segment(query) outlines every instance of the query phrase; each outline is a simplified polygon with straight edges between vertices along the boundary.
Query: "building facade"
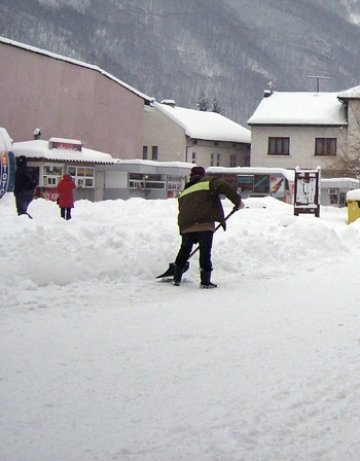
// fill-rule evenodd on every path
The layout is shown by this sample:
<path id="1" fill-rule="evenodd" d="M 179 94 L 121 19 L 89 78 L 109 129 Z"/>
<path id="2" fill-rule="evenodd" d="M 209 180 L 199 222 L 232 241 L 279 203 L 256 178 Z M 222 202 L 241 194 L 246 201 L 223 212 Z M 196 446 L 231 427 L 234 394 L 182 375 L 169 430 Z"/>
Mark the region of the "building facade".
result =
<path id="1" fill-rule="evenodd" d="M 143 159 L 166 161 L 177 161 L 202 165 L 205 167 L 210 166 L 217 166 L 232 167 L 249 165 L 251 136 L 250 130 L 217 113 L 201 111 L 177 107 L 174 101 L 164 101 L 160 103 L 155 102 L 151 108 L 145 112 L 145 125 L 143 155 Z"/>
<path id="2" fill-rule="evenodd" d="M 43 139 L 48 139 L 55 134 L 60 137 L 80 140 L 90 148 L 109 153 L 116 158 L 142 158 L 144 123 L 144 108 L 152 104 L 152 99 L 99 68 L 0 37 L 0 119 L 0 125 L 6 128 L 16 142 L 32 139 L 35 128 L 39 128 Z"/>
<path id="3" fill-rule="evenodd" d="M 293 169 L 298 166 L 302 169 L 313 169 L 320 166 L 324 175 L 333 175 L 335 171 L 340 169 L 336 165 L 348 155 L 350 137 L 359 132 L 359 125 L 354 115 L 360 99 L 352 99 L 350 93 L 341 95 L 337 93 L 298 93 L 266 92 L 258 107 L 248 122 L 252 129 L 251 166 L 263 166 Z"/>

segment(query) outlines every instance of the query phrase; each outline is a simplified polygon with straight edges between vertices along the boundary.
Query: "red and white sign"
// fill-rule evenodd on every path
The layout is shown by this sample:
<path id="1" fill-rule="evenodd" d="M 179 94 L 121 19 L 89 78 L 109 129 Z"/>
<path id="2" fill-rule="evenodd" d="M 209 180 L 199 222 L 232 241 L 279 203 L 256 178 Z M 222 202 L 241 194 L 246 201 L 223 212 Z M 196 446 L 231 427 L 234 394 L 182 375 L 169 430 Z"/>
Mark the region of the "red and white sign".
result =
<path id="1" fill-rule="evenodd" d="M 80 141 L 74 140 L 65 139 L 57 138 L 50 138 L 49 141 L 49 149 L 55 149 L 68 150 L 81 152 L 82 150 L 82 144 Z"/>

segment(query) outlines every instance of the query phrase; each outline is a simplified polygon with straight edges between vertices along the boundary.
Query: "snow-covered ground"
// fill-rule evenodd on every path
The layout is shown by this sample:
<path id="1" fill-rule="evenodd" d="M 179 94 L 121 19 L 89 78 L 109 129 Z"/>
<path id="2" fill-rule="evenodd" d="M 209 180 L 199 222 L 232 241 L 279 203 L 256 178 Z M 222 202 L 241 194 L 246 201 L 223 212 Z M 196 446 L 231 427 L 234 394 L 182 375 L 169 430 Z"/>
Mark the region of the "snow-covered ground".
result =
<path id="1" fill-rule="evenodd" d="M 322 208 L 320 220 L 312 216 L 294 217 L 290 206 L 271 199 L 246 199 L 247 207 L 229 219 L 227 233 L 220 230 L 215 234 L 213 255 L 215 290 L 198 289 L 198 260 L 194 255 L 182 286 L 178 287 L 155 279 L 174 259 L 180 242 L 176 227 L 177 200 L 155 201 L 136 199 L 94 203 L 78 201 L 71 221 L 61 220 L 56 204 L 39 199 L 28 207 L 34 219 L 16 216 L 13 198 L 9 193 L 0 202 L 0 363 L 0 461 L 358 461 L 360 450 L 360 358 L 360 220 L 347 225 L 347 209 Z M 231 209 L 230 202 L 224 202 L 228 213 Z"/>

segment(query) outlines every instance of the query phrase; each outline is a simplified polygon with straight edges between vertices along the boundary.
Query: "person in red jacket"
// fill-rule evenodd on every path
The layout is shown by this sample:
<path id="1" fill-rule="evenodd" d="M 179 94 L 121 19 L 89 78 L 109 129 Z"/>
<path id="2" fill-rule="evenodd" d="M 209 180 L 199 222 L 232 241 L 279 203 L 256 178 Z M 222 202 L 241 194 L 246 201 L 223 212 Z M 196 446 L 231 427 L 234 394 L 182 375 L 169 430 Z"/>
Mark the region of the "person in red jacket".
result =
<path id="1" fill-rule="evenodd" d="M 70 220 L 71 218 L 71 209 L 74 208 L 74 203 L 73 190 L 77 188 L 70 174 L 65 174 L 62 179 L 59 183 L 57 187 L 57 191 L 59 195 L 57 201 L 61 211 L 61 216 L 63 219 Z"/>

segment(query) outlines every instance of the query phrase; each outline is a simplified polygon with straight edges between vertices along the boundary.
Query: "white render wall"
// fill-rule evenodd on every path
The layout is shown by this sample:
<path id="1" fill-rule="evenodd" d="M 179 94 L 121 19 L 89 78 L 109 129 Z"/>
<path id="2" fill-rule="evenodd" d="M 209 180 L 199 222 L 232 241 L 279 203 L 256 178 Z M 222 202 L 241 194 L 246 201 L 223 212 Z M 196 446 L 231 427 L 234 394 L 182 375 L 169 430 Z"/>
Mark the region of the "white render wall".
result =
<path id="1" fill-rule="evenodd" d="M 148 159 L 151 160 L 151 150 L 152 146 L 158 146 L 158 161 L 175 161 L 194 163 L 205 167 L 211 166 L 211 154 L 214 153 L 214 166 L 216 166 L 216 154 L 220 154 L 220 166 L 230 167 L 230 155 L 237 155 L 237 166 L 247 166 L 246 161 L 250 154 L 250 144 L 245 144 L 219 141 L 217 146 L 214 141 L 198 140 L 196 144 L 194 140 L 186 136 L 184 128 L 174 121 L 164 113 L 155 107 L 150 109 L 146 109 L 144 116 L 144 145 L 148 147 Z M 192 157 L 192 152 L 196 152 L 196 160 L 193 162 Z"/>
<path id="2" fill-rule="evenodd" d="M 199 140 L 197 144 L 193 144 L 188 147 L 187 162 L 192 162 L 192 154 L 196 153 L 196 161 L 194 162 L 205 167 L 214 166 L 230 167 L 230 161 L 231 155 L 236 155 L 236 166 L 248 166 L 248 158 L 250 154 L 250 146 L 243 144 L 235 144 L 228 142 L 219 142 L 217 146 L 211 141 L 205 141 Z M 220 164 L 217 166 L 217 155 L 220 154 Z M 214 154 L 214 163 L 211 165 L 212 154 Z M 189 140 L 190 145 L 192 140 Z"/>
<path id="3" fill-rule="evenodd" d="M 347 127 L 328 127 L 314 126 L 310 127 L 306 126 L 261 126 L 253 125 L 252 130 L 251 161 L 251 166 L 256 167 L 275 167 L 291 169 L 297 166 L 304 169 L 313 169 L 319 166 L 324 169 L 329 168 L 345 151 L 347 132 Z M 337 138 L 337 156 L 315 156 L 315 137 L 324 138 Z M 269 137 L 290 137 L 290 155 L 268 155 L 268 141 Z"/>
<path id="4" fill-rule="evenodd" d="M 186 162 L 186 141 L 183 129 L 177 125 L 168 117 L 154 107 L 150 108 L 146 108 L 144 115 L 144 146 L 148 146 L 148 160 L 152 160 L 151 156 L 152 150 L 152 146 L 158 146 L 158 161 L 175 161 Z"/>

